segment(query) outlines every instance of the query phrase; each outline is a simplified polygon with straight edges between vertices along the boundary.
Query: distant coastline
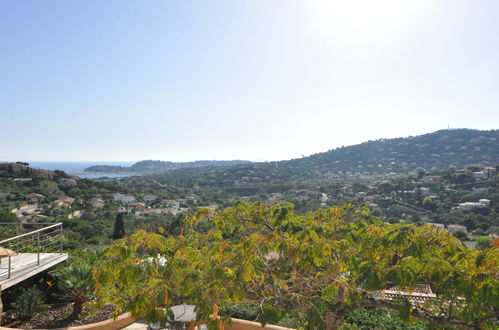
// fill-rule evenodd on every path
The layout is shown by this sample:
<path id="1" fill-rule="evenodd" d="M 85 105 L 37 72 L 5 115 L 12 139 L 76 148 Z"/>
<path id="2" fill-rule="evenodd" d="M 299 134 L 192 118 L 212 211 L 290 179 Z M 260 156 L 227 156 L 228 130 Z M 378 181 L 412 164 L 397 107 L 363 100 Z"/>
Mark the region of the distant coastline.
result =
<path id="1" fill-rule="evenodd" d="M 126 177 L 134 175 L 130 173 L 96 173 L 83 171 L 87 168 L 92 166 L 99 165 L 119 166 L 126 167 L 130 166 L 134 164 L 134 162 L 99 162 L 77 161 L 72 162 L 42 161 L 28 161 L 30 167 L 38 169 L 55 170 L 60 170 L 66 172 L 67 174 L 79 176 L 79 177 L 89 179 L 95 179 L 105 177 L 113 178 Z"/>

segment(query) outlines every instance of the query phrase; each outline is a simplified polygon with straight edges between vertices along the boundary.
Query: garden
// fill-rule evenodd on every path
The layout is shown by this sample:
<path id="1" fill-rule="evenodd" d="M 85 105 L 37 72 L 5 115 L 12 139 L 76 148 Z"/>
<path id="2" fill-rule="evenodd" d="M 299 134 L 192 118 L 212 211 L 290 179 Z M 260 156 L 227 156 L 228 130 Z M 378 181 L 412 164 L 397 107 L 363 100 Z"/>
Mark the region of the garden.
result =
<path id="1" fill-rule="evenodd" d="M 126 311 L 151 323 L 166 324 L 173 321 L 168 307 L 185 303 L 196 306 L 197 323 L 206 323 L 210 329 L 221 329 L 230 323 L 230 317 L 244 318 L 261 323 L 306 329 L 368 328 L 403 329 L 445 328 L 484 329 L 496 327 L 499 307 L 499 250 L 496 241 L 487 249 L 479 251 L 469 249 L 453 236 L 429 226 L 416 227 L 409 224 L 387 224 L 373 217 L 367 208 L 346 205 L 319 210 L 302 215 L 295 214 L 292 206 L 287 204 L 266 205 L 241 202 L 229 209 L 213 211 L 203 209 L 186 218 L 176 234 L 159 227 L 155 233 L 139 231 L 116 241 L 106 248 L 75 252 L 71 255 L 69 265 L 52 271 L 33 286 L 11 292 L 12 298 L 3 322 L 7 326 L 43 328 L 53 321 L 53 327 L 68 326 L 114 317 Z M 435 294 L 434 298 L 419 303 L 409 300 L 410 294 L 422 283 L 428 284 Z M 383 291 L 395 287 L 406 293 L 389 298 Z M 53 308 L 47 313 L 47 305 L 63 304 L 60 311 Z M 64 321 L 51 319 L 51 315 L 59 314 Z"/>

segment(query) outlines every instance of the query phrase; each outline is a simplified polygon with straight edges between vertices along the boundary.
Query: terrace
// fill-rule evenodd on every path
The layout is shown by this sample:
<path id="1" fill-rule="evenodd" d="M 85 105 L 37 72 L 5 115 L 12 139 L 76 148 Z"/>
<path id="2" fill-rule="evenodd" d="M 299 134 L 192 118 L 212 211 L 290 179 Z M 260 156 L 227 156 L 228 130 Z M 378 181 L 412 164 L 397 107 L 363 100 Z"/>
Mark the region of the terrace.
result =
<path id="1" fill-rule="evenodd" d="M 40 273 L 67 261 L 68 255 L 62 252 L 62 223 L 46 223 L 24 224 L 0 223 L 2 229 L 9 230 L 17 235 L 0 241 L 0 247 L 6 248 L 14 251 L 18 254 L 14 256 L 5 256 L 0 258 L 0 290 L 6 289 Z"/>

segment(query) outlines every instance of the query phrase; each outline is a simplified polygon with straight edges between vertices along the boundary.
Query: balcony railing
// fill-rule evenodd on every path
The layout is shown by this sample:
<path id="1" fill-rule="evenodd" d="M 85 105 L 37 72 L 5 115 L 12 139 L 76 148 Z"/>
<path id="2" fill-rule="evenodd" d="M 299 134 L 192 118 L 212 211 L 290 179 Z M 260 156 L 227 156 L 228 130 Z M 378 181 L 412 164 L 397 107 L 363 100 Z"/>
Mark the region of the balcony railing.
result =
<path id="1" fill-rule="evenodd" d="M 44 253 L 58 253 L 62 254 L 63 235 L 62 234 L 62 223 L 42 223 L 24 224 L 0 223 L 0 226 L 5 229 L 9 226 L 16 226 L 15 231 L 17 235 L 0 241 L 0 247 L 8 248 L 20 254 L 33 255 L 36 259 L 36 263 L 32 266 L 36 266 L 40 265 L 40 255 Z M 7 279 L 10 279 L 11 275 L 11 257 L 3 257 L 8 259 L 8 264 Z M 39 229 L 32 229 L 41 226 L 43 227 Z"/>

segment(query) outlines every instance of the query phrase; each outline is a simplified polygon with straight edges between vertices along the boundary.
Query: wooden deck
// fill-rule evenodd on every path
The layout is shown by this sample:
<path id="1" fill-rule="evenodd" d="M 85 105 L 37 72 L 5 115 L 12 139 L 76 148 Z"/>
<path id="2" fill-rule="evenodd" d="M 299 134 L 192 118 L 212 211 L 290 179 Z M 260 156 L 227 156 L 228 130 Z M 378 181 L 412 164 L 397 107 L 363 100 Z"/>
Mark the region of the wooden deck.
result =
<path id="1" fill-rule="evenodd" d="M 19 253 L 19 255 L 11 258 L 11 271 L 10 278 L 8 278 L 8 272 L 9 262 L 8 258 L 2 258 L 0 266 L 0 281 L 1 291 L 16 284 L 33 276 L 62 263 L 68 258 L 68 254 L 64 253 L 40 253 L 40 264 L 37 266 L 37 253 Z"/>

